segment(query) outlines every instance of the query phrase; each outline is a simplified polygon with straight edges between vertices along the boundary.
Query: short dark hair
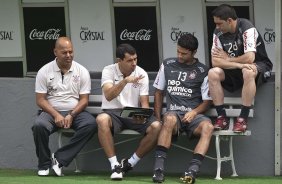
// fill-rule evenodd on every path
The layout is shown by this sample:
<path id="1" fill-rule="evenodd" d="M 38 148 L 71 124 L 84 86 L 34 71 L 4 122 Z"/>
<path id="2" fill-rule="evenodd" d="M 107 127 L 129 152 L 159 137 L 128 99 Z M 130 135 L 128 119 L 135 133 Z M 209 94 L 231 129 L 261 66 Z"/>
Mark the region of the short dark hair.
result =
<path id="1" fill-rule="evenodd" d="M 178 38 L 178 42 L 177 44 L 181 47 L 185 48 L 191 51 L 193 51 L 197 50 L 198 46 L 198 41 L 196 37 L 190 33 L 185 34 L 181 35 L 179 39 Z"/>
<path id="2" fill-rule="evenodd" d="M 131 55 L 137 54 L 136 53 L 136 51 L 134 47 L 129 44 L 126 43 L 118 45 L 117 49 L 116 50 L 116 58 L 118 58 L 122 60 L 124 59 L 126 53 L 130 54 Z"/>
<path id="3" fill-rule="evenodd" d="M 225 21 L 229 18 L 233 18 L 231 19 L 235 20 L 237 19 L 237 15 L 235 10 L 231 5 L 225 4 L 221 4 L 212 11 L 212 16 L 218 17 L 222 20 L 226 20 Z"/>

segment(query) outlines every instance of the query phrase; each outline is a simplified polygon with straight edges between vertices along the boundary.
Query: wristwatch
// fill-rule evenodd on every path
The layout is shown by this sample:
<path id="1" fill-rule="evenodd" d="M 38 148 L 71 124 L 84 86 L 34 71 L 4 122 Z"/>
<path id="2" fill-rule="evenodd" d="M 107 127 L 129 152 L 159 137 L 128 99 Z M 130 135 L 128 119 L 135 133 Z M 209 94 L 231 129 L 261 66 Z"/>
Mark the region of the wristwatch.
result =
<path id="1" fill-rule="evenodd" d="M 70 112 L 67 114 L 71 115 L 74 119 L 76 116 L 76 115 L 73 111 L 69 111 Z"/>

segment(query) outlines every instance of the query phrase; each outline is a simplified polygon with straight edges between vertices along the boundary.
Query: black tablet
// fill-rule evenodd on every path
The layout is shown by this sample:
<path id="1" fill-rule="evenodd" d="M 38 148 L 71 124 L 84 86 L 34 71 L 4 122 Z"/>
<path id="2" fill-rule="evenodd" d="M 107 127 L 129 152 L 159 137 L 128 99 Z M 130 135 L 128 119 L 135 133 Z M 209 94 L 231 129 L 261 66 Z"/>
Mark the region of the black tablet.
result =
<path id="1" fill-rule="evenodd" d="M 130 118 L 134 117 L 141 116 L 145 118 L 146 118 L 150 117 L 153 113 L 153 109 L 148 108 L 132 107 L 124 107 L 120 115 L 122 117 L 126 118 Z"/>

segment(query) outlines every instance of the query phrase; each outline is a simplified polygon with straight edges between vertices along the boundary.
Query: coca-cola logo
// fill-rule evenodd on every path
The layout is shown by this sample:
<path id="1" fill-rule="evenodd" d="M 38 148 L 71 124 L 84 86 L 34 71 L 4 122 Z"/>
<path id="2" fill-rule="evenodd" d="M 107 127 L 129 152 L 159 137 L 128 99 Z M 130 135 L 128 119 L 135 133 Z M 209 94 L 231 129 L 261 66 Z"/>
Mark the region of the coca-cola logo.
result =
<path id="1" fill-rule="evenodd" d="M 151 38 L 151 34 L 152 30 L 150 29 L 141 29 L 135 32 L 131 32 L 126 29 L 125 29 L 121 32 L 120 36 L 120 40 L 131 40 L 142 41 L 140 40 L 149 41 Z"/>
<path id="2" fill-rule="evenodd" d="M 172 27 L 170 36 L 172 41 L 177 42 L 177 41 L 181 35 L 190 33 L 190 32 L 181 31 L 179 28 Z M 195 35 L 195 32 L 193 32 L 190 34 Z"/>
<path id="3" fill-rule="evenodd" d="M 34 29 L 30 32 L 29 37 L 30 40 L 57 40 L 60 36 L 59 31 L 60 33 L 61 29 L 57 29 L 51 28 L 45 31 L 41 31 L 41 30 Z"/>

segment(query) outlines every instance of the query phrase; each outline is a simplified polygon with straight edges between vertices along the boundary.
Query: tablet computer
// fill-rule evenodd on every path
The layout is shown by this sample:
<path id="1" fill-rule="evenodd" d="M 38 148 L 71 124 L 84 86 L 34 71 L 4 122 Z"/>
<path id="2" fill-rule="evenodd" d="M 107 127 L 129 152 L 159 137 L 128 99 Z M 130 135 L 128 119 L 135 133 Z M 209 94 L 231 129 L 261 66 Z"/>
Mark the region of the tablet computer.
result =
<path id="1" fill-rule="evenodd" d="M 120 115 L 121 117 L 128 118 L 132 118 L 137 116 L 141 116 L 145 118 L 146 118 L 150 117 L 153 113 L 153 109 L 148 108 L 132 107 L 124 107 Z"/>

